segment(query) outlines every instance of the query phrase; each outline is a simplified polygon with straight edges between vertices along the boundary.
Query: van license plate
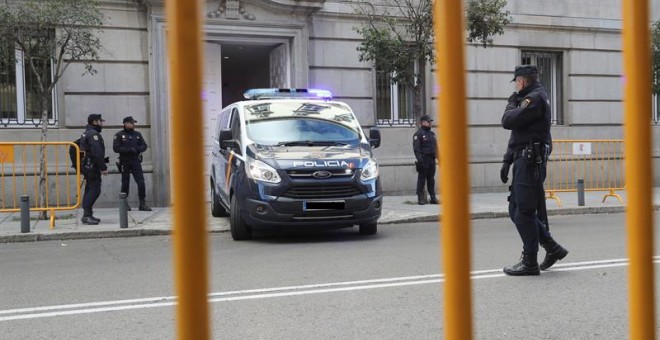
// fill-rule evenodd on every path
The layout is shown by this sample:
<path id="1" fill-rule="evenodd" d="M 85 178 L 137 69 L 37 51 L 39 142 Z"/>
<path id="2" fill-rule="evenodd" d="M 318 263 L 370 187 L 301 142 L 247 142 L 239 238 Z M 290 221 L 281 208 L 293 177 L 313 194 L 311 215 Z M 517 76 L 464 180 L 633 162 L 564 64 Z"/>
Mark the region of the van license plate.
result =
<path id="1" fill-rule="evenodd" d="M 308 202 L 303 202 L 303 211 L 324 210 L 341 210 L 345 209 L 345 201 L 312 201 Z"/>

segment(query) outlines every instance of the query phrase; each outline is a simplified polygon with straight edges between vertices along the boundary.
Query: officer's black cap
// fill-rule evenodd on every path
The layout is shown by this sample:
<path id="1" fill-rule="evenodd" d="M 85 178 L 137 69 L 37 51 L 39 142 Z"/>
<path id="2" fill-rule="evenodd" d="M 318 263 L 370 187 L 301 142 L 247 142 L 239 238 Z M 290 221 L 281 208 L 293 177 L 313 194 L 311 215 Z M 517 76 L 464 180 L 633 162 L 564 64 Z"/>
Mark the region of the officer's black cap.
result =
<path id="1" fill-rule="evenodd" d="M 90 114 L 88 117 L 88 124 L 92 124 L 95 120 L 105 121 L 102 117 L 102 115 L 100 114 Z"/>
<path id="2" fill-rule="evenodd" d="M 515 67 L 514 76 L 512 82 L 515 81 L 518 76 L 531 75 L 538 75 L 538 70 L 537 66 L 533 65 L 520 65 Z"/>
<path id="3" fill-rule="evenodd" d="M 123 119 L 123 123 L 137 123 L 137 121 L 132 118 L 134 117 L 130 116 L 128 116 Z"/>
<path id="4" fill-rule="evenodd" d="M 423 115 L 420 117 L 420 121 L 426 121 L 431 122 L 434 120 L 430 117 L 432 116 L 427 115 Z"/>

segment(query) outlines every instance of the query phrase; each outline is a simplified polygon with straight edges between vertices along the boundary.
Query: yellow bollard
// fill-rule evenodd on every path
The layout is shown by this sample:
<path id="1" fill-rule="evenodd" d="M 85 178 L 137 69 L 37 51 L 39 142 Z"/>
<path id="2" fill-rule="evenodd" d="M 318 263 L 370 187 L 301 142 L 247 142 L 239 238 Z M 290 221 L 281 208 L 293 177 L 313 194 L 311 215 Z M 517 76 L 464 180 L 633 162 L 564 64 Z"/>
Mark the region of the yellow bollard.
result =
<path id="1" fill-rule="evenodd" d="M 207 259 L 206 216 L 204 197 L 203 155 L 202 102 L 202 67 L 201 0 L 167 0 L 166 5 L 168 57 L 169 61 L 171 97 L 172 154 L 173 166 L 172 176 L 173 190 L 174 242 L 176 289 L 178 298 L 177 311 L 177 338 L 189 340 L 204 340 L 210 338 L 207 294 L 208 294 Z"/>
<path id="2" fill-rule="evenodd" d="M 437 73 L 440 87 L 439 99 L 440 144 L 441 191 L 443 202 L 442 225 L 442 253 L 445 278 L 444 296 L 445 300 L 445 340 L 468 340 L 472 338 L 472 317 L 470 267 L 471 267 L 470 252 L 469 189 L 468 147 L 466 108 L 465 61 L 464 14 L 462 0 L 439 0 L 434 3 L 435 42 L 439 69 Z"/>
<path id="3" fill-rule="evenodd" d="M 627 243 L 630 265 L 629 276 L 630 340 L 655 339 L 655 307 L 653 251 L 653 220 L 652 205 L 653 189 L 652 174 L 651 130 L 648 115 L 651 110 L 651 84 L 648 0 L 623 0 L 623 53 L 625 84 L 625 95 L 624 99 L 625 109 L 624 125 L 626 182 L 628 195 L 628 202 L 626 219 L 628 236 Z"/>

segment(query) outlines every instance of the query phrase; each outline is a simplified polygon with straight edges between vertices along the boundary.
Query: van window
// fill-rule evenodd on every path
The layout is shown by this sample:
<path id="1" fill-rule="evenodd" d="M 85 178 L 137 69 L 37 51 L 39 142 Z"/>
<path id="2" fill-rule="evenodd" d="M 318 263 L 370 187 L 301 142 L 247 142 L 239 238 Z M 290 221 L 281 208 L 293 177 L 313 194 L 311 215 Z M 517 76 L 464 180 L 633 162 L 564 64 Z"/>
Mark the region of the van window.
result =
<path id="1" fill-rule="evenodd" d="M 231 127 L 233 139 L 237 141 L 238 142 L 238 146 L 237 150 L 235 150 L 236 153 L 241 154 L 241 137 L 240 120 L 240 116 L 238 111 L 235 107 L 232 111 L 231 118 Z"/>

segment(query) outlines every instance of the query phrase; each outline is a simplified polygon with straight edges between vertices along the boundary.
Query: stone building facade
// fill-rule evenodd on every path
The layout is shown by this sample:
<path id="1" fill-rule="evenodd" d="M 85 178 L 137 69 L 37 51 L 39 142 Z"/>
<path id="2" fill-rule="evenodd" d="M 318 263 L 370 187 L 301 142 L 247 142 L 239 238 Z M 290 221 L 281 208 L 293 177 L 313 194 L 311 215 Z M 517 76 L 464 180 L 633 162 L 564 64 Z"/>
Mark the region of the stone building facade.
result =
<path id="1" fill-rule="evenodd" d="M 354 13 L 355 2 L 324 0 L 208 0 L 204 11 L 205 67 L 204 94 L 206 126 L 212 126 L 213 115 L 227 104 L 240 99 L 244 89 L 255 87 L 317 87 L 331 90 L 338 99 L 352 106 L 363 127 L 379 126 L 383 137 L 381 148 L 375 150 L 380 164 L 384 191 L 391 194 L 413 193 L 415 180 L 411 137 L 415 129 L 410 118 L 410 102 L 405 90 L 390 84 L 375 72 L 373 65 L 357 60 L 360 37 L 353 28 L 360 24 Z M 495 37 L 493 47 L 467 44 L 471 184 L 475 191 L 500 191 L 506 188 L 499 180 L 499 169 L 508 134 L 499 124 L 503 107 L 513 88 L 510 82 L 514 65 L 530 62 L 541 66 L 545 85 L 551 94 L 554 113 L 553 137 L 557 139 L 599 139 L 622 138 L 622 106 L 621 4 L 619 0 L 559 0 L 551 3 L 541 0 L 509 0 L 507 7 L 513 18 L 504 35 Z M 83 64 L 73 64 L 57 87 L 55 95 L 55 114 L 49 140 L 73 140 L 79 135 L 89 113 L 103 113 L 106 120 L 105 137 L 110 141 L 125 115 L 133 115 L 150 146 L 144 161 L 149 199 L 157 206 L 170 203 L 170 166 L 168 88 L 164 0 L 117 0 L 102 2 L 107 17 L 101 37 L 104 48 L 94 76 L 81 76 Z M 39 140 L 38 131 L 25 125 L 4 122 L 0 127 L 0 141 Z M 120 176 L 115 173 L 104 179 L 102 202 L 113 202 L 118 194 Z M 428 113 L 435 113 L 436 104 L 434 68 L 428 67 L 425 107 Z M 649 123 L 658 137 L 660 113 L 649 111 Z M 660 139 L 656 138 L 654 152 L 656 169 L 660 150 Z M 654 2 L 652 20 L 660 18 L 660 7 Z M 115 158 L 109 142 L 107 153 Z"/>

